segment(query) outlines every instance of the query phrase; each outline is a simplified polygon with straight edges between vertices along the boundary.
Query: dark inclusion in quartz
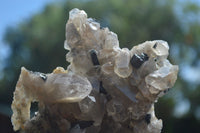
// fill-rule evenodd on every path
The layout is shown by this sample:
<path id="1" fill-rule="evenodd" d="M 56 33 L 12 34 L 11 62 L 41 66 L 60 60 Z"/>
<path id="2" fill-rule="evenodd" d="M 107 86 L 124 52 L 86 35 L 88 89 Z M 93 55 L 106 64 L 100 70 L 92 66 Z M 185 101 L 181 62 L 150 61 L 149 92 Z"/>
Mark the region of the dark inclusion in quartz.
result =
<path id="1" fill-rule="evenodd" d="M 107 93 L 104 87 L 103 88 L 103 84 L 101 80 L 100 82 L 99 88 L 99 92 L 105 94 L 106 96 Z"/>
<path id="2" fill-rule="evenodd" d="M 96 65 L 100 65 L 97 55 L 96 51 L 95 50 L 91 50 L 90 53 L 93 65 L 96 66 Z"/>
<path id="3" fill-rule="evenodd" d="M 158 44 L 157 41 L 153 46 L 153 47 L 155 50 Z"/>
<path id="4" fill-rule="evenodd" d="M 146 123 L 149 124 L 151 120 L 151 114 L 146 114 L 145 119 Z"/>
<path id="5" fill-rule="evenodd" d="M 148 55 L 144 53 L 140 53 L 142 54 L 134 54 L 130 61 L 132 66 L 137 69 L 140 68 L 143 63 L 149 59 Z"/>
<path id="6" fill-rule="evenodd" d="M 47 76 L 45 74 L 41 73 L 39 74 L 42 80 L 45 81 L 47 80 Z"/>

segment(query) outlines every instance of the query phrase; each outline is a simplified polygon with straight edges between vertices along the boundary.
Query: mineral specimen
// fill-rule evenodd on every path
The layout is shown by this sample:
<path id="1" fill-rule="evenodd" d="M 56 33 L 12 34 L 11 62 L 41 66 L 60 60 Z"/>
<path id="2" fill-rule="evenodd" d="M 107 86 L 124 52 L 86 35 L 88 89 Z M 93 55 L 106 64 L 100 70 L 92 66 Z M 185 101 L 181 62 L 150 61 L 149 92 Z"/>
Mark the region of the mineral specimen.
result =
<path id="1" fill-rule="evenodd" d="M 72 9 L 69 14 L 69 19 L 66 25 L 66 40 L 64 46 L 69 51 L 66 56 L 66 60 L 71 63 L 66 70 L 60 67 L 56 68 L 51 74 L 45 74 L 37 72 L 31 72 L 22 67 L 20 76 L 16 86 L 12 107 L 13 112 L 12 119 L 14 130 L 21 130 L 30 133 L 53 133 L 57 132 L 66 133 L 129 133 L 157 133 L 161 132 L 162 126 L 162 120 L 157 119 L 154 112 L 154 103 L 160 97 L 165 94 L 166 91 L 173 86 L 177 78 L 178 66 L 173 65 L 167 60 L 169 47 L 167 42 L 159 40 L 153 41 L 147 41 L 134 47 L 130 50 L 126 48 L 120 49 L 117 35 L 106 28 L 100 28 L 100 24 L 96 22 L 91 18 L 87 18 L 87 14 L 83 11 L 78 9 Z M 30 110 L 31 102 L 38 102 L 39 111 L 30 119 Z"/>

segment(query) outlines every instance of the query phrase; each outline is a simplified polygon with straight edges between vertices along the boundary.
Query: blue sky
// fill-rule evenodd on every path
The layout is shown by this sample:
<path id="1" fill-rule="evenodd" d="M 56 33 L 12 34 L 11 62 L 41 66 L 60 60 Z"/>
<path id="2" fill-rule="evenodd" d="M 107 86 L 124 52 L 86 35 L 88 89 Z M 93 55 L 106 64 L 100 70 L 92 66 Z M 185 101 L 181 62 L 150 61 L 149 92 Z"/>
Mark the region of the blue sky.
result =
<path id="1" fill-rule="evenodd" d="M 22 22 L 32 15 L 36 13 L 41 11 L 46 4 L 53 1 L 54 0 L 1 0 L 0 3 L 0 33 L 1 39 L 6 27 L 9 26 L 14 26 L 19 23 Z"/>
<path id="2" fill-rule="evenodd" d="M 0 61 L 1 62 L 8 56 L 9 52 L 9 48 L 3 41 L 3 36 L 5 33 L 6 28 L 10 26 L 13 27 L 17 26 L 19 23 L 24 21 L 30 17 L 34 14 L 38 13 L 38 12 L 42 11 L 46 4 L 47 4 L 54 1 L 60 1 L 58 0 L 1 0 L 0 3 Z M 3 67 L 1 63 L 0 64 L 0 71 L 2 68 Z"/>

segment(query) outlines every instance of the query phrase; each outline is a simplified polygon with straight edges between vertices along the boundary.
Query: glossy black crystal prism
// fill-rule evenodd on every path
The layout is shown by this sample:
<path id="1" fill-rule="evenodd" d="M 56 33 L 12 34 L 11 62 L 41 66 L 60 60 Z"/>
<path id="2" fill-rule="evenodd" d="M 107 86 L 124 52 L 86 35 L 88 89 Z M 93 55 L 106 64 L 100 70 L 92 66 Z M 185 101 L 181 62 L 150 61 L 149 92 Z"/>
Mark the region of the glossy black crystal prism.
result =
<path id="1" fill-rule="evenodd" d="M 144 53 L 139 54 L 141 55 L 137 54 L 134 54 L 130 61 L 131 64 L 134 68 L 139 69 L 143 63 L 149 59 L 148 55 Z"/>

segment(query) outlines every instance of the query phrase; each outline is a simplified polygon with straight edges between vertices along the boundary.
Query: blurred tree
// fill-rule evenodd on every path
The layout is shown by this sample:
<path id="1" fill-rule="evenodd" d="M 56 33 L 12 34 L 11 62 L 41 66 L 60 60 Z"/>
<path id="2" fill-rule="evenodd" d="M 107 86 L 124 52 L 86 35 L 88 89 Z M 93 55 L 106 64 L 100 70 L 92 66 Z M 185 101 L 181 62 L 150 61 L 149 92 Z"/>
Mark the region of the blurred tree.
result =
<path id="1" fill-rule="evenodd" d="M 11 104 L 13 91 L 19 75 L 21 66 L 24 66 L 33 71 L 40 71 L 46 73 L 50 72 L 57 66 L 62 66 L 66 68 L 68 64 L 65 60 L 65 55 L 67 51 L 63 50 L 63 45 L 65 38 L 65 24 L 68 18 L 68 12 L 75 7 L 85 10 L 88 14 L 89 17 L 96 18 L 98 22 L 100 22 L 103 27 L 107 26 L 118 35 L 121 47 L 131 47 L 147 40 L 165 40 L 170 44 L 174 51 L 171 60 L 175 64 L 187 63 L 196 66 L 200 65 L 199 56 L 200 58 L 200 37 L 200 26 L 198 21 L 187 19 L 191 14 L 195 16 L 199 15 L 200 10 L 199 6 L 192 3 L 183 4 L 181 9 L 184 20 L 175 12 L 175 8 L 179 4 L 172 0 L 166 0 L 162 1 L 158 0 L 142 0 L 138 1 L 134 0 L 100 0 L 75 1 L 69 0 L 66 2 L 62 2 L 58 4 L 53 4 L 47 5 L 45 9 L 39 14 L 34 15 L 26 22 L 22 23 L 16 27 L 7 29 L 7 33 L 5 35 L 5 40 L 11 49 L 11 54 L 5 65 L 3 77 L 0 81 L 0 99 L 1 103 Z M 176 90 L 173 89 L 172 93 L 170 92 L 156 104 L 156 112 L 159 118 L 162 118 L 164 122 L 164 127 L 163 132 L 168 133 L 180 132 L 193 131 L 193 133 L 200 131 L 200 122 L 194 115 L 200 104 L 200 93 L 200 89 L 197 84 L 192 91 L 191 86 L 183 77 L 180 76 L 176 84 Z M 187 114 L 181 118 L 177 119 L 173 112 L 176 102 L 176 97 L 175 92 L 180 93 L 187 99 L 190 101 L 191 108 Z M 188 50 L 194 52 L 192 57 Z M 192 121 L 189 124 L 188 121 Z"/>

